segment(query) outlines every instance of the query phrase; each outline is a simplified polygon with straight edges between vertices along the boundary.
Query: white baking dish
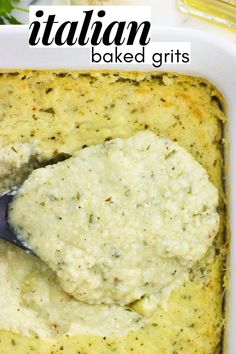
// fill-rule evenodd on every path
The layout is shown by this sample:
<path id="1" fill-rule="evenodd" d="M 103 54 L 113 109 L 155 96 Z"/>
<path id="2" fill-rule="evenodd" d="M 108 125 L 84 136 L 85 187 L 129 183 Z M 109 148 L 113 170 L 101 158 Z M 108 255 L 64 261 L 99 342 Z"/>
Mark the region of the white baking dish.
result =
<path id="1" fill-rule="evenodd" d="M 229 131 L 230 155 L 229 164 L 230 168 L 228 178 L 227 188 L 230 193 L 230 206 L 229 208 L 231 232 L 231 281 L 229 333 L 229 342 L 228 349 L 225 349 L 225 354 L 236 354 L 236 337 L 234 333 L 236 332 L 236 137 L 233 135 L 236 134 L 236 47 L 216 37 L 205 32 L 200 31 L 174 28 L 154 27 L 152 35 L 153 41 L 186 41 L 191 42 L 192 48 L 192 60 L 190 65 L 164 65 L 160 71 L 173 71 L 205 77 L 214 83 L 224 95 L 228 105 L 228 114 L 229 122 L 227 131 Z M 28 47 L 28 30 L 27 26 L 0 26 L 0 68 L 58 68 L 95 69 L 146 70 L 150 71 L 155 69 L 150 65 L 136 65 L 128 66 L 120 65 L 108 66 L 109 65 L 90 66 L 88 60 L 89 56 L 88 49 L 83 48 L 65 49 L 37 49 Z M 228 161 L 228 152 L 226 158 Z"/>

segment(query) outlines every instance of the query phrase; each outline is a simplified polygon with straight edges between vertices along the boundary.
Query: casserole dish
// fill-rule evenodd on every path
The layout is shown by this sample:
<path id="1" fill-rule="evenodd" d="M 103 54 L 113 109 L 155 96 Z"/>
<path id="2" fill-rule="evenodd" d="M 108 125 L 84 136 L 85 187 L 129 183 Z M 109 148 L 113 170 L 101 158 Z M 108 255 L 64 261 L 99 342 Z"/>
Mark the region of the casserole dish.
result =
<path id="1" fill-rule="evenodd" d="M 234 115 L 236 111 L 234 96 L 236 81 L 234 70 L 236 56 L 236 52 L 235 48 L 223 42 L 219 43 L 218 39 L 212 36 L 207 36 L 201 32 L 180 30 L 172 29 L 163 29 L 153 28 L 153 41 L 190 41 L 192 44 L 192 61 L 191 65 L 182 66 L 166 65 L 162 67 L 162 71 L 171 71 L 184 73 L 204 77 L 211 81 L 220 89 L 224 96 L 228 105 L 229 133 L 229 141 L 231 149 L 235 149 L 231 135 L 235 127 L 235 120 Z M 4 51 L 1 57 L 0 68 L 17 68 L 21 69 L 25 68 L 36 69 L 42 68 L 85 69 L 91 70 L 91 66 L 87 64 L 88 49 L 42 49 L 32 49 L 27 47 L 27 27 L 21 27 L 17 30 L 11 27 L 6 27 L 1 29 L 0 36 L 0 43 Z M 235 327 L 235 320 L 234 316 L 235 310 L 233 302 L 230 308 L 231 315 L 229 322 L 229 353 L 233 353 L 235 348 L 234 338 L 230 335 Z M 152 67 L 148 65 L 130 66 L 125 69 L 130 70 L 151 71 Z M 229 178 L 227 186 L 235 179 L 235 166 L 231 160 Z M 231 196 L 231 213 L 234 213 L 235 203 L 235 187 L 232 183 Z M 112 69 L 125 70 L 123 66 L 101 66 L 97 67 L 93 66 L 92 69 Z M 234 271 L 233 258 L 232 256 L 231 279 L 234 277 Z M 233 299 L 234 295 L 234 285 L 232 280 L 231 285 L 232 289 L 230 298 Z M 235 246 L 232 239 L 231 248 L 232 255 L 233 254 Z M 232 235 L 236 226 L 231 222 Z M 227 149 L 226 150 L 226 165 L 228 164 Z M 226 131 L 225 133 L 225 142 L 228 139 Z M 58 58 L 58 50 L 62 54 Z"/>

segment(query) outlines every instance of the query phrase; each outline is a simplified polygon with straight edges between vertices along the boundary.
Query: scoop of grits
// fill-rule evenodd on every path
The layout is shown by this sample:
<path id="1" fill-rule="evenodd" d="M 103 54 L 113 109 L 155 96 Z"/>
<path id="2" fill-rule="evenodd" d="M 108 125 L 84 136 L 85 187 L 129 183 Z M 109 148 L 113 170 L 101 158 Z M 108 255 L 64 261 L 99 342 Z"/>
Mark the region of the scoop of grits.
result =
<path id="1" fill-rule="evenodd" d="M 125 305 L 145 297 L 154 299 L 166 288 L 171 287 L 186 276 L 190 267 L 202 258 L 212 243 L 219 226 L 219 216 L 216 210 L 218 202 L 218 191 L 209 180 L 206 170 L 187 151 L 170 140 L 159 137 L 147 130 L 127 139 L 116 139 L 81 150 L 74 156 L 63 162 L 43 168 L 34 171 L 21 187 L 10 208 L 9 217 L 11 223 L 22 239 L 57 275 L 62 288 L 77 299 L 90 304 L 114 304 Z"/>

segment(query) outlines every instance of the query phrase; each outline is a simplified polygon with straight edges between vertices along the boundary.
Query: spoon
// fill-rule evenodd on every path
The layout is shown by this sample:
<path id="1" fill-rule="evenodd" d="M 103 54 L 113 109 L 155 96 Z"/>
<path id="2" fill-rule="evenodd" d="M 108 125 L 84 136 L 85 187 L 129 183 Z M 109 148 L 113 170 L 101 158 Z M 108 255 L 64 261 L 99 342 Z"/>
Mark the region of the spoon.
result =
<path id="1" fill-rule="evenodd" d="M 13 198 L 17 193 L 19 187 L 13 187 L 13 188 L 5 193 L 1 196 L 0 197 L 0 239 L 3 239 L 8 241 L 24 250 L 28 253 L 35 255 L 35 253 L 20 240 L 12 226 L 10 224 L 8 220 L 8 208 Z M 66 153 L 60 153 L 55 157 L 49 160 L 44 161 L 39 164 L 38 168 L 42 167 L 46 167 L 48 165 L 52 165 L 65 160 L 71 157 L 72 156 Z"/>
<path id="2" fill-rule="evenodd" d="M 0 239 L 3 239 L 8 241 L 19 247 L 24 250 L 34 255 L 33 251 L 24 244 L 22 242 L 17 236 L 17 235 L 12 227 L 8 221 L 8 207 L 12 200 L 18 189 L 19 188 L 15 187 L 13 189 L 7 192 L 0 197 Z"/>

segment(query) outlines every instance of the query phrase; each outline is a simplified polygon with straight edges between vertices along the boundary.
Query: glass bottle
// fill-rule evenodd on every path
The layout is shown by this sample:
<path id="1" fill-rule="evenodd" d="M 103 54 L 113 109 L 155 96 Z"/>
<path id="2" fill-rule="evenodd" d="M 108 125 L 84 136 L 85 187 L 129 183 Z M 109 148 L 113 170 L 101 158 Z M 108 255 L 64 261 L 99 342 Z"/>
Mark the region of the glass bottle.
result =
<path id="1" fill-rule="evenodd" d="M 236 0 L 177 0 L 178 5 L 179 9 L 186 13 L 188 13 L 200 17 L 204 18 L 210 21 L 213 21 L 221 25 L 227 26 L 231 29 L 236 31 Z"/>

